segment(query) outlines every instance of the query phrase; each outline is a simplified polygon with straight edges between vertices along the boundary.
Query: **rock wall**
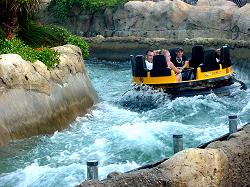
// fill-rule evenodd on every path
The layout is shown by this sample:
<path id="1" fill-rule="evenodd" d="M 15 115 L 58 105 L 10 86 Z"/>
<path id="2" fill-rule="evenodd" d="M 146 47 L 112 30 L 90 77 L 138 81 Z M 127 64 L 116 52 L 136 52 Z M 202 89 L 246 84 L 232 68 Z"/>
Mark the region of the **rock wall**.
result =
<path id="1" fill-rule="evenodd" d="M 13 54 L 6 54 L 0 55 L 0 141 L 0 145 L 3 145 L 12 140 L 28 137 L 41 134 L 49 133 L 66 128 L 77 116 L 84 115 L 87 111 L 97 100 L 97 95 L 91 84 L 86 72 L 83 61 L 81 51 L 78 47 L 71 45 L 64 45 L 66 46 L 55 47 L 54 49 L 60 52 L 60 64 L 54 69 L 50 71 L 47 68 L 42 62 L 36 61 L 35 63 L 31 63 L 22 59 L 19 55 Z"/>
<path id="2" fill-rule="evenodd" d="M 229 167 L 228 174 L 226 177 L 228 178 L 229 185 L 227 186 L 250 186 L 250 150 L 250 123 L 249 125 L 245 127 L 243 131 L 240 131 L 231 135 L 228 141 L 217 141 L 210 144 L 206 147 L 209 148 L 216 149 L 222 151 L 226 154 L 228 161 L 227 163 Z"/>
<path id="3" fill-rule="evenodd" d="M 175 39 L 194 38 L 200 37 L 205 38 L 218 38 L 244 40 L 250 40 L 250 5 L 249 3 L 240 8 L 233 2 L 225 0 L 199 0 L 196 5 L 191 5 L 180 0 L 164 0 L 159 2 L 149 1 L 131 1 L 125 4 L 124 6 L 117 9 L 107 9 L 103 12 L 94 13 L 94 14 L 87 11 L 81 11 L 75 7 L 72 8 L 70 16 L 67 21 L 66 25 L 69 30 L 76 34 L 88 37 L 92 36 L 101 35 L 106 37 L 117 36 L 128 36 L 149 37 L 153 38 L 158 37 Z M 54 15 L 47 15 L 44 22 L 51 22 L 58 23 L 58 20 L 50 20 Z"/>
<path id="4" fill-rule="evenodd" d="M 185 54 L 190 55 L 191 51 L 193 45 L 202 45 L 206 48 L 219 48 L 225 44 L 230 44 L 231 48 L 230 52 L 232 57 L 237 60 L 244 60 L 249 61 L 250 57 L 249 49 L 250 49 L 250 41 L 241 41 L 222 39 L 202 38 L 188 39 L 178 40 L 174 40 L 162 38 L 156 38 L 134 37 L 109 37 L 105 38 L 99 35 L 100 36 L 94 37 L 84 38 L 88 43 L 90 47 L 90 53 L 92 58 L 96 58 L 115 61 L 122 61 L 129 60 L 129 55 L 137 55 L 139 54 L 144 55 L 147 49 L 163 49 L 170 48 L 178 46 L 182 46 L 184 48 Z"/>
<path id="5" fill-rule="evenodd" d="M 206 149 L 188 149 L 180 152 L 172 156 L 170 159 L 151 169 L 144 169 L 129 173 L 123 174 L 118 173 L 111 175 L 108 179 L 101 181 L 86 181 L 78 186 L 85 187 L 110 187 L 108 186 L 117 187 L 133 186 L 162 187 L 178 187 L 197 186 L 201 187 L 214 186 L 222 187 L 243 186 L 249 186 L 250 184 L 249 177 L 250 179 L 250 123 L 244 129 L 230 136 L 227 141 L 219 141 L 209 144 Z"/>

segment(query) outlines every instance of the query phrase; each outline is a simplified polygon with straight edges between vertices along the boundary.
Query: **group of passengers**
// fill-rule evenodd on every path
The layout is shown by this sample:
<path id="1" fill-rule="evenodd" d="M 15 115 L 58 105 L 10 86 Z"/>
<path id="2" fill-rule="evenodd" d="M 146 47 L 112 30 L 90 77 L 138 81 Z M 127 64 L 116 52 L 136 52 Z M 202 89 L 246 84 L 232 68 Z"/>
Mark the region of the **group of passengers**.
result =
<path id="1" fill-rule="evenodd" d="M 175 72 L 177 81 L 179 82 L 182 81 L 182 73 L 181 75 L 182 70 L 189 67 L 189 62 L 185 56 L 184 53 L 183 49 L 181 47 L 177 47 L 175 50 L 175 58 L 171 60 L 171 56 L 169 50 L 156 50 L 158 51 L 148 50 L 146 53 L 146 58 L 145 60 L 146 66 L 148 70 L 152 70 L 153 68 L 153 57 L 160 54 L 165 55 L 166 61 L 166 66 L 170 68 Z"/>

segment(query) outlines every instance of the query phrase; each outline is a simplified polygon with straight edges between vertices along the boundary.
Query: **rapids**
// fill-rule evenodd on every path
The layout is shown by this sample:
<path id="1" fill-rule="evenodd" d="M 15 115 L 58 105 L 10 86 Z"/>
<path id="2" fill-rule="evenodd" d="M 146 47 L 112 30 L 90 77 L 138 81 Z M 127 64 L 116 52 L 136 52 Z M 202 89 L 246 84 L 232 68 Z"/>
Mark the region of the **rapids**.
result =
<path id="1" fill-rule="evenodd" d="M 0 187 L 10 187 L 15 186 L 19 187 L 68 186 L 75 186 L 86 179 L 86 161 L 93 159 L 99 160 L 99 176 L 101 180 L 106 177 L 109 172 L 116 171 L 124 172 L 146 164 L 155 162 L 173 154 L 172 141 L 172 136 L 175 132 L 183 134 L 184 144 L 184 148 L 194 147 L 213 139 L 228 132 L 228 115 L 233 114 L 237 114 L 239 118 L 239 127 L 250 121 L 250 89 L 245 90 L 234 90 L 230 96 L 221 97 L 211 94 L 205 96 L 181 97 L 171 100 L 166 94 L 148 89 L 140 91 L 134 91 L 126 92 L 132 89 L 130 64 L 127 62 L 110 62 L 93 60 L 86 62 L 86 67 L 91 80 L 99 96 L 99 103 L 95 105 L 89 113 L 82 117 L 78 117 L 68 128 L 60 132 L 56 132 L 52 135 L 43 135 L 13 142 L 6 146 L 0 148 Z M 239 79 L 247 84 L 248 88 L 250 87 L 249 62 L 241 62 L 236 64 L 235 70 Z"/>

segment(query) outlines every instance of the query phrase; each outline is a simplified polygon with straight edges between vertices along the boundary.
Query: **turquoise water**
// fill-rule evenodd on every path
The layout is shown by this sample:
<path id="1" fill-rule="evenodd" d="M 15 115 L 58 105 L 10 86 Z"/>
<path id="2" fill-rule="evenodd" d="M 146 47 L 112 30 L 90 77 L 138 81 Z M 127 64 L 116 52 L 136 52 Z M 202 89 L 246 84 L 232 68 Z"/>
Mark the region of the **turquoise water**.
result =
<path id="1" fill-rule="evenodd" d="M 93 108 L 89 113 L 82 117 L 78 117 L 68 128 L 60 132 L 56 132 L 52 135 L 39 136 L 13 142 L 7 147 L 0 148 L 0 186 L 36 187 L 51 186 L 75 186 L 86 179 L 86 160 L 99 159 L 99 173 L 100 179 L 106 178 L 107 174 L 113 171 L 117 171 L 124 172 L 138 167 L 145 164 L 154 162 L 172 155 L 172 135 L 176 133 L 182 133 L 184 138 L 184 148 L 194 147 L 200 144 L 208 141 L 228 132 L 227 116 L 230 114 L 238 114 L 240 126 L 250 121 L 250 90 L 243 91 L 239 90 L 234 90 L 231 96 L 221 97 L 211 94 L 206 96 L 182 97 L 172 100 L 165 94 L 151 90 L 146 90 L 137 92 L 133 91 L 126 92 L 132 88 L 130 83 L 131 79 L 131 72 L 129 62 L 120 63 L 97 61 L 87 61 L 86 67 L 91 80 L 99 96 L 100 101 Z M 238 78 L 246 82 L 250 88 L 250 76 L 247 70 L 247 64 L 239 65 L 235 68 Z"/>

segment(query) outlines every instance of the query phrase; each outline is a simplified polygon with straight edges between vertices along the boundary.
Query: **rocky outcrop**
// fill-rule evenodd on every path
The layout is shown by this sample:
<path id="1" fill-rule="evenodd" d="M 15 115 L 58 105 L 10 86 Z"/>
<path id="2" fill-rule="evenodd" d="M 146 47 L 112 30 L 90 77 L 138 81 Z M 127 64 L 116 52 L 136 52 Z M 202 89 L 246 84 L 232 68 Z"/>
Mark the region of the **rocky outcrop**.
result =
<path id="1" fill-rule="evenodd" d="M 221 151 L 214 149 L 207 149 L 203 150 L 197 149 L 188 149 L 188 150 L 181 152 L 175 156 L 171 158 L 166 162 L 157 167 L 167 176 L 165 177 L 171 179 L 176 186 L 184 184 L 188 186 L 197 186 L 198 184 L 201 186 L 225 186 L 225 180 L 227 175 L 228 165 L 228 161 L 226 155 Z"/>
<path id="2" fill-rule="evenodd" d="M 233 186 L 249 186 L 250 170 L 250 123 L 244 129 L 230 136 L 227 141 L 219 141 L 209 144 L 206 149 L 188 149 L 180 152 L 171 157 L 170 159 L 151 169 L 144 169 L 129 173 L 112 175 L 108 179 L 101 181 L 88 181 L 84 182 L 79 186 L 84 187 L 108 187 L 110 186 L 115 187 L 136 186 L 159 187 L 167 186 L 170 187 L 176 187 L 199 186 L 203 187 L 212 186 L 228 187 Z"/>
<path id="3" fill-rule="evenodd" d="M 50 74 L 46 67 L 42 62 L 38 61 L 36 61 L 33 65 L 29 62 L 22 59 L 19 55 L 15 54 L 5 54 L 0 56 L 0 70 L 1 82 L 2 86 L 1 87 L 2 91 L 1 94 L 3 94 L 3 88 L 6 92 L 8 90 L 6 89 L 23 88 L 28 90 L 32 90 L 47 94 L 49 94 L 50 88 L 49 82 L 50 76 Z"/>
<path id="4" fill-rule="evenodd" d="M 158 37 L 175 39 L 194 38 L 200 37 L 204 38 L 233 39 L 250 40 L 250 5 L 249 3 L 240 8 L 233 2 L 225 0 L 199 0 L 196 5 L 191 5 L 180 0 L 163 0 L 158 2 L 150 1 L 129 1 L 124 6 L 117 9 L 107 9 L 103 12 L 93 13 L 86 11 L 81 11 L 73 7 L 67 22 L 67 28 L 76 34 L 88 37 L 92 36 L 101 35 L 106 37 L 117 36 L 128 37 L 126 36 L 149 37 L 153 38 Z M 51 20 L 52 16 L 47 16 Z M 43 21 L 48 22 L 49 20 L 45 20 Z M 53 20 L 56 22 L 59 20 Z"/>
<path id="5" fill-rule="evenodd" d="M 55 47 L 54 49 L 60 52 L 60 64 L 54 69 L 49 71 L 43 63 L 38 61 L 31 63 L 22 59 L 19 55 L 13 54 L 6 54 L 0 55 L 0 127 L 0 145 L 3 145 L 12 140 L 29 137 L 35 135 L 49 133 L 66 128 L 77 116 L 84 115 L 87 111 L 97 100 L 97 95 L 91 84 L 86 72 L 83 61 L 81 51 L 78 47 L 71 45 L 64 45 L 66 46 Z"/>
<path id="6" fill-rule="evenodd" d="M 250 135 L 249 137 L 250 131 L 250 125 L 249 125 L 244 128 L 244 131 L 240 131 L 235 133 L 230 136 L 228 141 L 218 141 L 214 142 L 207 146 L 209 148 L 216 149 L 222 151 L 226 154 L 228 161 L 229 167 L 228 176 L 227 176 L 230 180 L 230 185 L 228 186 L 249 186 L 250 184 L 249 177 L 250 179 Z"/>

